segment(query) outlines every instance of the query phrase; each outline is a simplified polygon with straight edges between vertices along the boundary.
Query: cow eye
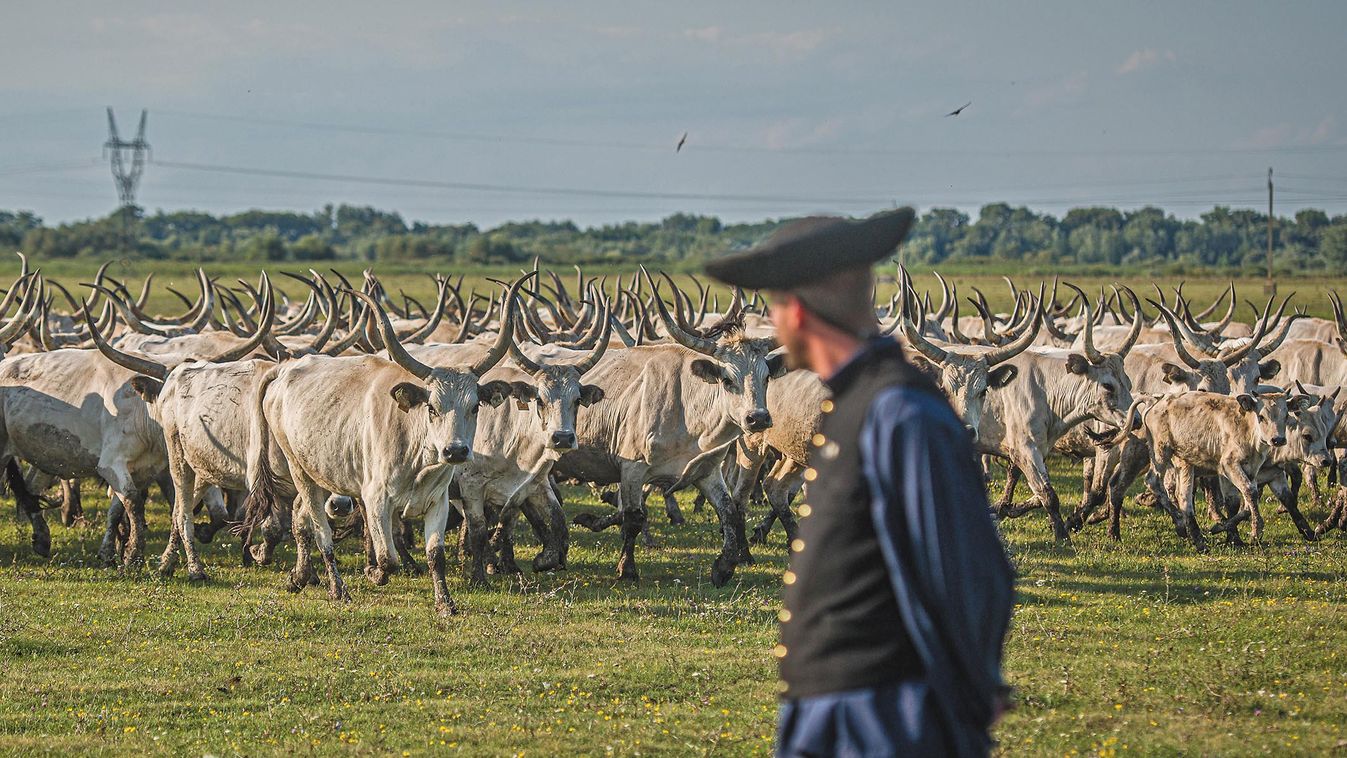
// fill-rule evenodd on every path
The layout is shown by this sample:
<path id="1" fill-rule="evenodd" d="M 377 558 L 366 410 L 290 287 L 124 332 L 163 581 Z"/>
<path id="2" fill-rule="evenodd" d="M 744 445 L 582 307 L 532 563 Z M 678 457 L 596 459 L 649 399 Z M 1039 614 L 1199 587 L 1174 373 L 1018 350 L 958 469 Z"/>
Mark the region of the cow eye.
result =
<path id="1" fill-rule="evenodd" d="M 1312 442 L 1314 438 L 1311 433 L 1305 432 L 1302 436 L 1304 440 L 1308 442 Z"/>
<path id="2" fill-rule="evenodd" d="M 1112 395 L 1116 393 L 1116 388 L 1110 384 L 1106 384 L 1104 387 L 1106 394 Z"/>
<path id="3" fill-rule="evenodd" d="M 434 407 L 427 405 L 428 414 L 429 418 L 434 419 L 439 418 L 440 414 Z"/>
<path id="4" fill-rule="evenodd" d="M 724 387 L 728 390 L 734 390 L 734 383 L 728 376 L 724 376 L 721 380 Z"/>

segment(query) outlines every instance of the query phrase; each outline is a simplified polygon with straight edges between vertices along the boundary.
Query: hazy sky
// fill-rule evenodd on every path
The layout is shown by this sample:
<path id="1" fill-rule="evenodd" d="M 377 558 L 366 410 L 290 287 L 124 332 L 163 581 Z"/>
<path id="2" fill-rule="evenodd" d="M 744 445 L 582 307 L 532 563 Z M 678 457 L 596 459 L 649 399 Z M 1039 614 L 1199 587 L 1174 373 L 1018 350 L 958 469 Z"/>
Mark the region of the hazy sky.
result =
<path id="1" fill-rule="evenodd" d="M 582 224 L 659 217 L 681 209 L 743 220 L 820 211 L 862 214 L 895 204 L 976 208 L 984 202 L 1005 201 L 1057 212 L 1079 204 L 1158 205 L 1186 217 L 1218 204 L 1265 207 L 1267 166 L 1277 170 L 1278 213 L 1306 206 L 1347 211 L 1347 2 L 944 2 L 910 6 L 899 2 L 578 2 L 564 3 L 390 2 L 6 2 L 0 24 L 0 208 L 29 208 L 51 221 L 103 215 L 117 205 L 113 184 L 100 148 L 107 135 L 104 106 L 115 106 L 122 137 L 130 138 L 142 106 L 150 111 L 147 135 L 156 161 L 146 168 L 138 200 L 148 209 L 314 209 L 328 202 L 367 203 L 425 221 L 494 224 L 506 219 L 571 218 Z M 688 144 L 676 155 L 673 145 L 685 130 Z M 956 119 L 941 115 L 972 100 Z M 301 174 L 271 177 L 235 169 Z"/>

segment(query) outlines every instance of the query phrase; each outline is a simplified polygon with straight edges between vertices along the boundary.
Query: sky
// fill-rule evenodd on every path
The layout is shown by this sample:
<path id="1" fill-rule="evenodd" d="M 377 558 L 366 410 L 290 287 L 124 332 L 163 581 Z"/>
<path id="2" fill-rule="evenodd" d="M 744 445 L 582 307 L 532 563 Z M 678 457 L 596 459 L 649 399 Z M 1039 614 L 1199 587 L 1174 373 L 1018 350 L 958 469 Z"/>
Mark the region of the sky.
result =
<path id="1" fill-rule="evenodd" d="M 741 221 L 824 212 L 862 216 L 895 205 L 976 209 L 999 200 L 1058 214 L 1073 206 L 1157 207 L 1191 218 L 1217 204 L 1266 209 L 1268 167 L 1273 167 L 1279 216 L 1306 206 L 1347 213 L 1346 2 L 1214 2 L 790 2 L 361 2 L 6 2 L 0 36 L 0 208 L 33 210 L 49 222 L 103 216 L 118 205 L 103 145 L 108 137 L 105 107 L 115 108 L 121 138 L 131 139 L 141 108 L 149 110 L 146 138 L 153 149 L 137 197 L 147 211 L 193 209 L 219 213 L 258 208 L 307 211 L 340 202 L 397 210 L 410 220 L 493 226 L 508 220 L 571 219 L 584 227 L 691 211 Z M 958 117 L 943 115 L 971 101 Z"/>

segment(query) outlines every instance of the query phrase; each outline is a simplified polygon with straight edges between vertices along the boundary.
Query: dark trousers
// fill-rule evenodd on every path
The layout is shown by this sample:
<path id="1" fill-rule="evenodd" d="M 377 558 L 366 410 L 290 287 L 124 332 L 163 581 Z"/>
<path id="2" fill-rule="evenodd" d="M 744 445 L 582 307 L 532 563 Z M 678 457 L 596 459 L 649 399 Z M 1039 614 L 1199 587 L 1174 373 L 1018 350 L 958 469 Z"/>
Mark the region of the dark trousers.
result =
<path id="1" fill-rule="evenodd" d="M 911 679 L 890 685 L 839 692 L 782 701 L 779 709 L 776 751 L 777 758 L 796 758 L 912 756 L 942 756 L 951 754 L 944 724 L 924 679 Z"/>

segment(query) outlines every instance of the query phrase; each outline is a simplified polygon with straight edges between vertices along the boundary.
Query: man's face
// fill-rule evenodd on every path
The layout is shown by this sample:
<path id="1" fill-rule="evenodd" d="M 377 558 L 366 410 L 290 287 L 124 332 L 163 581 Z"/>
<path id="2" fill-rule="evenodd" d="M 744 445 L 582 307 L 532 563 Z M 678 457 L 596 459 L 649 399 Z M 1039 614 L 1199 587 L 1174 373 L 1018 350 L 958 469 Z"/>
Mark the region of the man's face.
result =
<path id="1" fill-rule="evenodd" d="M 809 364 L 802 331 L 805 318 L 804 309 L 798 298 L 791 293 L 771 293 L 770 302 L 771 318 L 775 327 L 777 340 L 787 351 L 787 364 L 790 369 L 813 369 Z"/>

